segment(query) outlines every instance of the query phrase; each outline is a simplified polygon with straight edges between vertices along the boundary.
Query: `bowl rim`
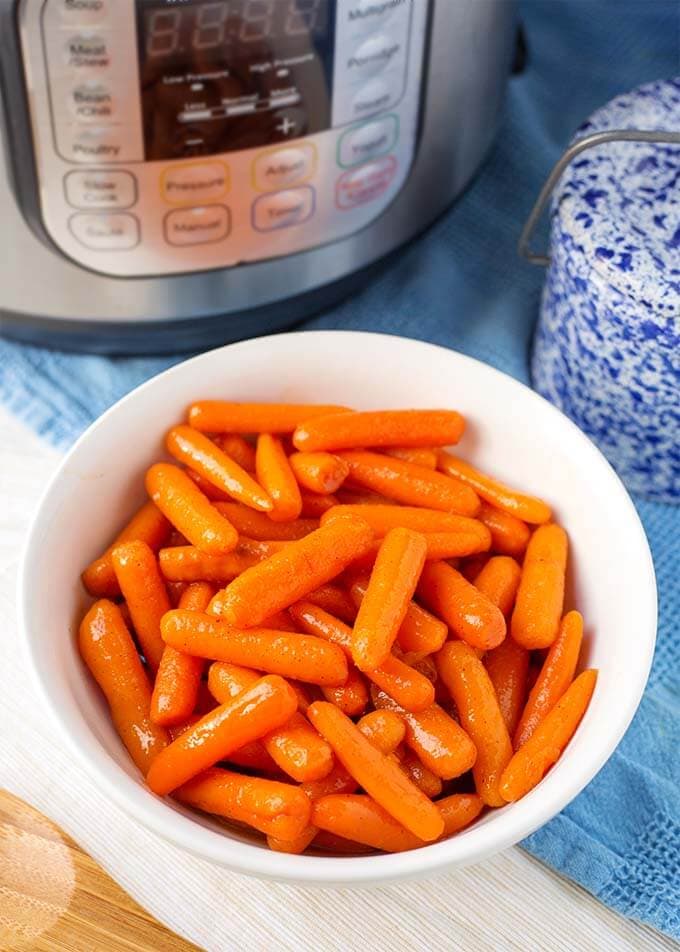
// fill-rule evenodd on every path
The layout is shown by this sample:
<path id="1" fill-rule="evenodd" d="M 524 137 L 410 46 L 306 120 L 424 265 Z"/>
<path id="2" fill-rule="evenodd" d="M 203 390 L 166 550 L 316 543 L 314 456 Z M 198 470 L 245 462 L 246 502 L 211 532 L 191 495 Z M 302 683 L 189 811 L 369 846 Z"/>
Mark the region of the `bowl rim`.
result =
<path id="1" fill-rule="evenodd" d="M 654 653 L 657 627 L 657 587 L 651 551 L 639 515 L 624 485 L 602 453 L 578 426 L 542 396 L 517 379 L 473 357 L 439 345 L 397 335 L 361 331 L 320 329 L 269 335 L 221 346 L 181 361 L 138 385 L 92 422 L 63 457 L 42 494 L 30 524 L 21 557 L 17 581 L 18 624 L 21 643 L 34 687 L 66 742 L 99 790 L 131 817 L 167 841 L 203 859 L 241 873 L 274 880 L 326 886 L 364 885 L 432 874 L 449 867 L 460 867 L 483 859 L 520 841 L 559 813 L 592 780 L 613 753 L 634 717 L 647 683 Z M 637 680 L 625 703 L 617 706 L 604 743 L 583 750 L 580 770 L 562 779 L 561 786 L 547 798 L 543 782 L 521 800 L 495 811 L 506 820 L 500 831 L 494 823 L 474 825 L 446 840 L 403 853 L 350 857 L 281 854 L 256 844 L 228 838 L 172 810 L 163 800 L 142 787 L 115 761 L 91 732 L 84 748 L 71 733 L 36 656 L 36 646 L 29 630 L 33 590 L 29 569 L 34 551 L 40 544 L 42 524 L 52 496 L 71 461 L 95 429 L 105 426 L 121 407 L 135 401 L 139 393 L 209 358 L 214 360 L 216 353 L 269 346 L 292 337 L 302 341 L 310 337 L 326 336 L 330 347 L 334 338 L 359 337 L 366 346 L 378 346 L 387 339 L 410 346 L 438 351 L 470 365 L 474 371 L 532 396 L 563 427 L 567 427 L 593 461 L 609 470 L 612 490 L 630 518 L 630 528 L 638 534 L 641 575 L 638 599 L 646 599 L 647 630 L 639 635 L 648 648 L 637 669 Z"/>

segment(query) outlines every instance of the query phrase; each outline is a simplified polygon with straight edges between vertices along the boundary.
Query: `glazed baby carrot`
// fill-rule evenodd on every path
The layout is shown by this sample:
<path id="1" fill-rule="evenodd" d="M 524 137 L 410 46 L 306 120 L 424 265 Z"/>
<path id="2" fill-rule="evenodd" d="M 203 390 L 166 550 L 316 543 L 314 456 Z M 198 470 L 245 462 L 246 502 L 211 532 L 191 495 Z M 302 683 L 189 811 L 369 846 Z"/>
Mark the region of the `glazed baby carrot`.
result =
<path id="1" fill-rule="evenodd" d="M 315 451 L 377 447 L 426 447 L 450 445 L 459 442 L 465 427 L 465 420 L 458 412 L 450 410 L 385 410 L 345 413 L 313 417 L 299 424 L 293 436 L 293 443 L 299 451 Z"/>
<path id="2" fill-rule="evenodd" d="M 415 464 L 385 456 L 381 454 L 363 451 L 341 452 L 340 456 L 349 463 L 352 482 L 409 506 L 419 506 L 473 517 L 479 509 L 480 501 L 474 490 L 457 480 L 438 472 L 427 470 Z"/>
<path id="3" fill-rule="evenodd" d="M 486 650 L 493 648 L 502 642 L 506 634 L 506 624 L 502 611 L 482 593 L 464 578 L 462 574 L 444 562 L 426 562 L 417 590 L 418 595 L 428 608 L 444 620 L 458 637 L 474 647 Z"/>
<path id="4" fill-rule="evenodd" d="M 415 754 L 405 752 L 399 759 L 401 767 L 412 782 L 431 799 L 433 799 L 441 794 L 443 788 L 443 784 L 442 780 L 425 766 Z"/>
<path id="5" fill-rule="evenodd" d="M 353 838 L 368 846 L 388 852 L 398 852 L 414 849 L 424 845 L 423 839 L 411 832 L 371 797 L 364 794 L 341 794 L 324 797 L 314 802 L 312 809 L 312 823 L 317 827 L 347 839 Z M 437 805 L 432 805 L 435 812 Z"/>
<path id="6" fill-rule="evenodd" d="M 185 469 L 186 474 L 195 484 L 202 493 L 212 502 L 230 502 L 230 496 L 225 492 L 206 479 L 201 474 L 196 472 L 191 469 Z"/>
<path id="7" fill-rule="evenodd" d="M 240 534 L 256 540 L 279 541 L 294 541 L 304 537 L 319 527 L 319 519 L 297 519 L 286 522 L 275 522 L 268 515 L 258 512 L 236 503 L 221 503 L 216 504 L 216 509 L 231 522 Z"/>
<path id="8" fill-rule="evenodd" d="M 474 580 L 474 586 L 499 608 L 505 617 L 508 617 L 513 608 L 521 576 L 521 568 L 515 560 L 507 556 L 496 556 L 489 559 Z"/>
<path id="9" fill-rule="evenodd" d="M 364 503 L 339 505 L 330 510 L 321 517 L 321 525 L 325 525 L 334 519 L 342 516 L 360 518 L 367 522 L 374 531 L 376 538 L 383 538 L 392 528 L 405 528 L 426 534 L 438 533 L 472 535 L 477 537 L 489 547 L 490 534 L 477 519 L 432 509 L 391 504 Z"/>
<path id="10" fill-rule="evenodd" d="M 146 474 L 146 488 L 153 501 L 170 522 L 185 536 L 190 543 L 211 554 L 224 554 L 235 548 L 238 541 L 238 535 L 235 529 L 215 508 L 183 471 L 174 465 L 159 463 L 151 467 Z"/>
<path id="11" fill-rule="evenodd" d="M 472 769 L 477 792 L 485 804 L 499 807 L 504 801 L 499 792 L 500 778 L 513 753 L 511 742 L 492 683 L 482 663 L 470 646 L 460 641 L 446 643 L 436 658 L 438 671 L 456 706 L 461 724 L 477 748 L 477 758 Z"/>
<path id="12" fill-rule="evenodd" d="M 307 682 L 333 686 L 344 684 L 348 675 L 348 667 L 343 650 L 316 637 L 275 630 L 255 628 L 244 631 L 230 626 L 224 621 L 211 615 L 177 609 L 166 613 L 162 623 L 162 635 L 165 642 L 180 651 L 212 660 L 223 661 Z"/>
<path id="13" fill-rule="evenodd" d="M 437 806 L 444 822 L 445 828 L 444 835 L 449 836 L 469 825 L 481 812 L 484 806 L 483 802 L 477 794 L 453 794 L 437 801 Z"/>
<path id="14" fill-rule="evenodd" d="M 204 664 L 204 660 L 177 651 L 169 645 L 165 645 L 154 684 L 151 706 L 151 718 L 155 723 L 168 726 L 185 722 L 195 709 Z M 180 600 L 180 608 L 193 611 L 205 611 L 215 589 L 206 582 L 196 582 L 187 587 Z"/>
<path id="15" fill-rule="evenodd" d="M 530 537 L 530 531 L 527 525 L 518 518 L 484 502 L 483 501 L 476 518 L 488 528 L 491 534 L 491 549 L 498 554 L 519 557 L 524 553 Z"/>
<path id="16" fill-rule="evenodd" d="M 583 619 L 578 611 L 570 611 L 562 620 L 558 634 L 548 653 L 537 679 L 530 693 L 514 737 L 514 745 L 516 750 L 522 747 L 532 735 L 540 723 L 560 699 L 573 679 L 581 648 L 583 632 Z"/>
<path id="17" fill-rule="evenodd" d="M 436 449 L 425 447 L 420 448 L 400 447 L 384 448 L 385 454 L 392 457 L 408 461 L 432 470 L 436 469 L 438 460 L 438 454 Z"/>
<path id="18" fill-rule="evenodd" d="M 323 452 L 310 453 L 304 452 L 290 454 L 290 465 L 300 486 L 312 492 L 323 495 L 332 494 L 341 486 L 349 473 L 349 466 L 345 461 L 329 453 Z"/>
<path id="19" fill-rule="evenodd" d="M 529 652 L 508 637 L 496 648 L 486 653 L 484 660 L 484 664 L 496 694 L 501 712 L 509 734 L 512 737 L 518 723 L 527 694 L 527 678 L 529 663 Z"/>
<path id="20" fill-rule="evenodd" d="M 556 638 L 563 609 L 568 542 L 566 532 L 554 523 L 537 528 L 529 542 L 524 560 L 521 578 L 511 622 L 510 632 L 515 641 L 528 649 L 548 648 Z"/>
<path id="21" fill-rule="evenodd" d="M 378 751 L 349 718 L 332 705 L 321 701 L 313 703 L 308 710 L 308 716 L 315 727 L 331 746 L 340 762 L 366 792 L 371 796 L 392 816 L 416 836 L 425 841 L 437 839 L 443 831 L 443 822 L 435 806 L 416 786 L 409 781 L 399 767 Z"/>
<path id="22" fill-rule="evenodd" d="M 443 644 L 448 634 L 447 626 L 440 620 L 412 601 L 407 608 L 405 616 L 397 635 L 397 643 L 402 651 L 428 654 L 437 651 Z M 368 585 L 368 577 L 362 576 L 353 582 L 350 590 L 350 594 L 356 604 L 360 605 Z"/>
<path id="23" fill-rule="evenodd" d="M 212 768 L 175 790 L 174 796 L 179 800 L 200 810 L 250 825 L 262 833 L 291 838 L 308 827 L 311 813 L 311 802 L 301 790 L 292 785 L 272 780 L 246 776 L 218 768 Z"/>
<path id="24" fill-rule="evenodd" d="M 406 710 L 421 711 L 428 707 L 434 699 L 434 689 L 428 679 L 393 655 L 389 655 L 380 667 L 366 674 L 367 678 L 398 701 Z M 338 646 L 351 658 L 352 642 L 352 629 L 320 608 L 306 601 L 301 601 L 290 608 L 291 615 L 301 628 L 310 634 L 327 640 Z"/>
<path id="25" fill-rule="evenodd" d="M 324 495 L 320 495 L 301 489 L 302 507 L 301 516 L 306 519 L 319 519 L 324 513 L 338 504 L 338 499 L 334 494 Z"/>
<path id="26" fill-rule="evenodd" d="M 516 491 L 482 473 L 463 460 L 445 451 L 439 451 L 439 466 L 442 471 L 468 485 L 486 502 L 505 512 L 531 524 L 540 524 L 548 522 L 551 517 L 550 507 L 542 500 Z"/>
<path id="27" fill-rule="evenodd" d="M 336 497 L 339 505 L 386 505 L 395 506 L 395 501 L 382 494 L 368 490 L 363 490 L 357 487 L 349 489 L 346 484 L 336 492 Z"/>
<path id="28" fill-rule="evenodd" d="M 297 697 L 284 679 L 275 675 L 267 675 L 233 699 L 209 712 L 193 727 L 167 747 L 155 758 L 147 775 L 147 784 L 157 795 L 165 795 L 243 746 L 260 738 L 288 720 L 297 708 Z"/>
<path id="29" fill-rule="evenodd" d="M 254 626 L 273 612 L 286 608 L 320 586 L 334 578 L 355 559 L 363 554 L 372 543 L 373 533 L 369 526 L 360 520 L 337 520 L 330 525 L 322 527 L 302 539 L 290 543 L 287 548 L 246 571 L 215 596 L 209 610 L 225 618 L 228 622 L 241 627 Z"/>
<path id="30" fill-rule="evenodd" d="M 384 754 L 390 754 L 398 748 L 404 738 L 406 728 L 403 719 L 395 712 L 386 709 L 384 710 L 375 710 L 363 716 L 358 723 L 357 726 L 367 739 Z"/>
<path id="31" fill-rule="evenodd" d="M 177 546 L 172 548 L 162 549 L 159 554 L 159 564 L 161 573 L 167 580 L 188 582 L 209 581 L 218 584 L 225 584 L 242 573 L 247 568 L 258 563 L 267 556 L 236 550 L 223 554 L 209 554 L 194 546 Z"/>
<path id="32" fill-rule="evenodd" d="M 200 431 L 210 433 L 247 434 L 265 432 L 276 434 L 292 433 L 300 423 L 318 416 L 325 416 L 339 412 L 347 412 L 347 408 L 341 406 L 268 403 L 238 403 L 213 400 L 197 401 L 189 407 L 188 421 L 191 426 Z"/>
<path id="33" fill-rule="evenodd" d="M 435 775 L 445 780 L 452 779 L 464 773 L 473 766 L 476 756 L 476 749 L 468 734 L 436 703 L 431 704 L 426 710 L 416 714 L 406 711 L 391 697 L 383 691 L 373 692 L 374 705 L 380 709 L 389 709 L 399 714 L 406 724 L 405 743 Z"/>
<path id="34" fill-rule="evenodd" d="M 171 455 L 198 473 L 206 480 L 231 497 L 255 510 L 269 512 L 273 507 L 272 501 L 259 484 L 237 463 L 206 436 L 189 426 L 181 425 L 171 429 L 166 437 L 166 448 Z"/>
<path id="35" fill-rule="evenodd" d="M 355 621 L 352 633 L 352 656 L 355 664 L 363 671 L 374 671 L 384 662 L 390 652 L 411 601 L 425 561 L 426 545 L 424 535 L 408 529 L 396 528 L 388 532 L 382 543 Z"/>
<path id="36" fill-rule="evenodd" d="M 114 725 L 133 761 L 144 774 L 154 759 L 167 744 L 167 735 L 164 729 L 153 723 L 150 718 L 151 688 L 131 636 L 123 621 L 119 608 L 110 601 L 100 600 L 90 608 L 80 625 L 78 645 L 81 656 L 106 698 Z"/>
<path id="37" fill-rule="evenodd" d="M 501 779 L 500 791 L 505 801 L 512 802 L 519 799 L 540 782 L 547 771 L 559 758 L 578 726 L 587 708 L 594 690 L 598 671 L 591 669 L 583 672 L 574 680 L 558 702 L 538 725 L 532 735 L 514 755 L 505 770 Z"/>
<path id="38" fill-rule="evenodd" d="M 269 516 L 274 522 L 287 522 L 299 518 L 302 506 L 301 496 L 297 481 L 280 440 L 271 434 L 263 433 L 258 437 L 256 453 L 256 472 L 259 482 L 263 486 L 272 502 L 272 507 Z"/>
<path id="39" fill-rule="evenodd" d="M 343 685 L 336 687 L 322 687 L 322 692 L 325 699 L 334 704 L 344 713 L 351 717 L 355 717 L 363 713 L 369 701 L 369 692 L 364 676 L 350 663 L 348 677 Z"/>
<path id="40" fill-rule="evenodd" d="M 159 666 L 164 646 L 160 633 L 160 622 L 163 615 L 170 610 L 170 601 L 161 576 L 155 554 L 144 541 L 130 541 L 117 546 L 112 552 L 112 560 L 116 577 L 128 608 L 136 635 L 145 658 L 154 673 Z"/>
<path id="41" fill-rule="evenodd" d="M 228 456 L 232 459 L 247 472 L 251 474 L 255 473 L 255 450 L 253 446 L 244 439 L 241 435 L 235 434 L 220 434 L 213 438 L 216 445 Z"/>
<path id="42" fill-rule="evenodd" d="M 357 611 L 357 606 L 349 593 L 336 585 L 330 583 L 316 589 L 308 594 L 305 600 L 314 604 L 348 624 L 353 624 Z"/>
<path id="43" fill-rule="evenodd" d="M 121 593 L 115 575 L 111 556 L 115 547 L 125 542 L 137 540 L 145 541 L 154 552 L 165 544 L 171 532 L 171 525 L 153 502 L 147 501 L 137 512 L 105 552 L 91 563 L 82 574 L 82 580 L 88 592 L 95 597 L 115 597 Z"/>

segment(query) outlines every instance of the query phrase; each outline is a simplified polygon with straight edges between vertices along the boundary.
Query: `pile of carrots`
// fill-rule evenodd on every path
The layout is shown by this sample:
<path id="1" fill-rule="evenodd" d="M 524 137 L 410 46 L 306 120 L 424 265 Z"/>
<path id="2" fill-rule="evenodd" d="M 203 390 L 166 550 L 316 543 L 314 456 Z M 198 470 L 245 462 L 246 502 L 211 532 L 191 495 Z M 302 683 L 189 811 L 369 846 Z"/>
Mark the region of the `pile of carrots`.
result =
<path id="1" fill-rule="evenodd" d="M 145 475 L 149 498 L 108 549 L 83 572 L 84 587 L 96 598 L 80 625 L 78 648 L 105 697 L 121 739 L 154 793 L 261 832 L 272 849 L 296 854 L 311 848 L 339 854 L 412 849 L 448 836 L 470 824 L 485 809 L 516 801 L 532 789 L 561 754 L 580 722 L 595 687 L 596 671 L 576 673 L 584 626 L 577 610 L 563 614 L 568 541 L 546 502 L 508 488 L 443 448 L 458 443 L 466 423 L 460 414 L 447 410 L 351 411 L 343 407 L 202 401 L 189 407 L 188 421 L 167 433 L 166 448 L 173 462 L 156 462 Z"/>

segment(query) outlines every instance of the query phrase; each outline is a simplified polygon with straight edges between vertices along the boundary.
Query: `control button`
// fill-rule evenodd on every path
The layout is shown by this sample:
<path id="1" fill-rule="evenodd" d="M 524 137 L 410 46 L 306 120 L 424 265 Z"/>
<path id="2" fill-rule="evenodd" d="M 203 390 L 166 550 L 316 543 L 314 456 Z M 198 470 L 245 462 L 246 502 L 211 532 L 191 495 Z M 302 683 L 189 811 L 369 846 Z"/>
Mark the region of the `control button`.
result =
<path id="1" fill-rule="evenodd" d="M 382 111 L 391 105 L 395 92 L 384 78 L 375 78 L 361 88 L 352 101 L 351 108 L 351 117 L 355 119 Z"/>
<path id="2" fill-rule="evenodd" d="M 311 218 L 315 209 L 315 193 L 313 188 L 309 186 L 304 186 L 300 188 L 291 189 L 261 196 L 254 202 L 252 215 L 253 219 L 253 227 L 258 231 L 265 232 L 301 224 Z"/>
<path id="3" fill-rule="evenodd" d="M 51 6 L 57 10 L 63 22 L 68 24 L 87 25 L 100 22 L 105 19 L 108 12 L 108 0 L 51 0 Z"/>
<path id="4" fill-rule="evenodd" d="M 365 39 L 347 61 L 347 74 L 350 81 L 357 76 L 367 76 L 372 75 L 392 66 L 403 52 L 403 44 L 399 41 L 395 40 L 387 34 L 379 34 Z"/>
<path id="5" fill-rule="evenodd" d="M 351 167 L 392 151 L 397 141 L 398 135 L 398 117 L 394 115 L 390 115 L 377 119 L 371 120 L 359 126 L 352 127 L 343 134 L 338 143 L 338 164 L 342 167 Z"/>
<path id="6" fill-rule="evenodd" d="M 223 197 L 227 192 L 229 185 L 228 167 L 223 163 L 217 162 L 208 163 L 193 163 L 167 168 L 161 175 L 161 190 L 164 200 L 171 204 L 181 204 L 211 201 Z"/>
<path id="7" fill-rule="evenodd" d="M 253 165 L 254 187 L 261 191 L 269 191 L 304 182 L 311 178 L 316 169 L 316 148 L 310 143 L 304 143 L 299 146 L 267 151 L 255 159 Z"/>
<path id="8" fill-rule="evenodd" d="M 73 139 L 65 144 L 66 157 L 82 162 L 115 161 L 122 159 L 125 143 L 125 137 L 121 127 L 88 127 L 81 129 L 75 128 Z"/>
<path id="9" fill-rule="evenodd" d="M 64 183 L 66 199 L 74 208 L 89 209 L 103 209 L 107 208 L 120 209 L 128 208 L 135 204 L 137 197 L 136 179 L 129 171 L 119 171 L 94 170 L 90 171 L 72 171 L 65 176 Z"/>
<path id="10" fill-rule="evenodd" d="M 218 242 L 229 235 L 231 223 L 229 210 L 224 206 L 218 205 L 180 209 L 168 213 L 165 218 L 164 227 L 166 240 L 169 244 L 177 246 L 195 245 Z"/>
<path id="11" fill-rule="evenodd" d="M 376 23 L 381 23 L 388 19 L 396 12 L 407 14 L 409 9 L 410 0 L 356 0 L 352 5 L 347 7 L 346 16 L 349 24 L 370 29 L 374 27 Z"/>
<path id="12" fill-rule="evenodd" d="M 369 163 L 343 174 L 338 181 L 336 187 L 336 204 L 339 209 L 349 209 L 377 199 L 386 191 L 393 179 L 397 168 L 397 162 L 393 156 L 388 156 Z"/>
<path id="13" fill-rule="evenodd" d="M 114 98 L 108 87 L 101 83 L 94 81 L 81 84 L 74 88 L 68 98 L 69 107 L 72 114 L 78 121 L 84 123 L 110 120 L 114 114 Z"/>
<path id="14" fill-rule="evenodd" d="M 69 221 L 69 228 L 78 241 L 86 247 L 94 250 L 107 251 L 128 250 L 134 248 L 140 241 L 140 229 L 138 220 L 132 214 L 90 214 L 80 213 L 72 216 Z"/>
<path id="15" fill-rule="evenodd" d="M 70 68 L 77 70 L 105 70 L 111 65 L 111 58 L 107 39 L 100 35 L 88 34 L 84 33 L 72 36 L 68 40 L 64 48 L 64 57 L 66 65 Z"/>

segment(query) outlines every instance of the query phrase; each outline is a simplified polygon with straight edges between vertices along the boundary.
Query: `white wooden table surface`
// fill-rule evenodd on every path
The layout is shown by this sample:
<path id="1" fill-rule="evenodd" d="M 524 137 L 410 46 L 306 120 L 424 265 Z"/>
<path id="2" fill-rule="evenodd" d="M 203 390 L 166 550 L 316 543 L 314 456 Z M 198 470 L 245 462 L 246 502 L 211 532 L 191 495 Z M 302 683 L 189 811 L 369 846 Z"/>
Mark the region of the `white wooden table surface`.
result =
<path id="1" fill-rule="evenodd" d="M 586 892 L 541 865 L 516 847 L 471 868 L 451 874 L 445 913 L 446 932 L 441 929 L 441 909 L 437 928 L 428 928 L 427 908 L 422 908 L 422 922 L 410 936 L 397 930 L 384 947 L 390 951 L 419 949 L 473 952 L 488 950 L 558 950 L 564 952 L 623 950 L 658 952 L 680 949 L 676 943 L 651 929 L 624 919 L 601 905 Z M 11 659 L 11 664 L 3 664 L 0 676 L 0 784 L 20 795 L 57 821 L 66 831 L 77 836 L 69 817 L 68 800 L 55 794 L 55 779 L 37 769 L 27 777 L 12 770 L 10 763 L 29 763 L 31 754 L 16 707 L 6 710 L 4 678 L 12 678 L 16 697 L 16 678 L 24 682 L 23 660 L 16 661 L 16 622 L 14 616 L 14 591 L 16 567 L 28 523 L 40 495 L 60 459 L 58 455 L 0 408 L 0 649 L 0 658 Z M 355 927 L 344 932 L 341 918 L 335 939 L 315 937 L 310 918 L 305 922 L 305 899 L 296 894 L 276 948 L 300 952 L 363 951 L 368 943 L 373 951 L 383 948 L 368 922 L 365 936 Z M 154 892 L 121 865 L 119 848 L 108 855 L 94 829 L 80 830 L 80 845 L 94 856 L 143 905 L 177 931 L 182 931 L 182 917 L 175 900 L 172 911 L 163 906 L 171 901 L 167 894 Z M 246 932 L 232 947 L 234 952 L 260 952 L 259 932 Z M 399 908 L 401 885 L 382 887 L 375 893 L 376 901 Z M 26 711 L 34 713 L 39 702 L 31 698 L 32 689 L 25 680 Z M 277 919 L 277 910 L 270 910 L 274 923 Z"/>

